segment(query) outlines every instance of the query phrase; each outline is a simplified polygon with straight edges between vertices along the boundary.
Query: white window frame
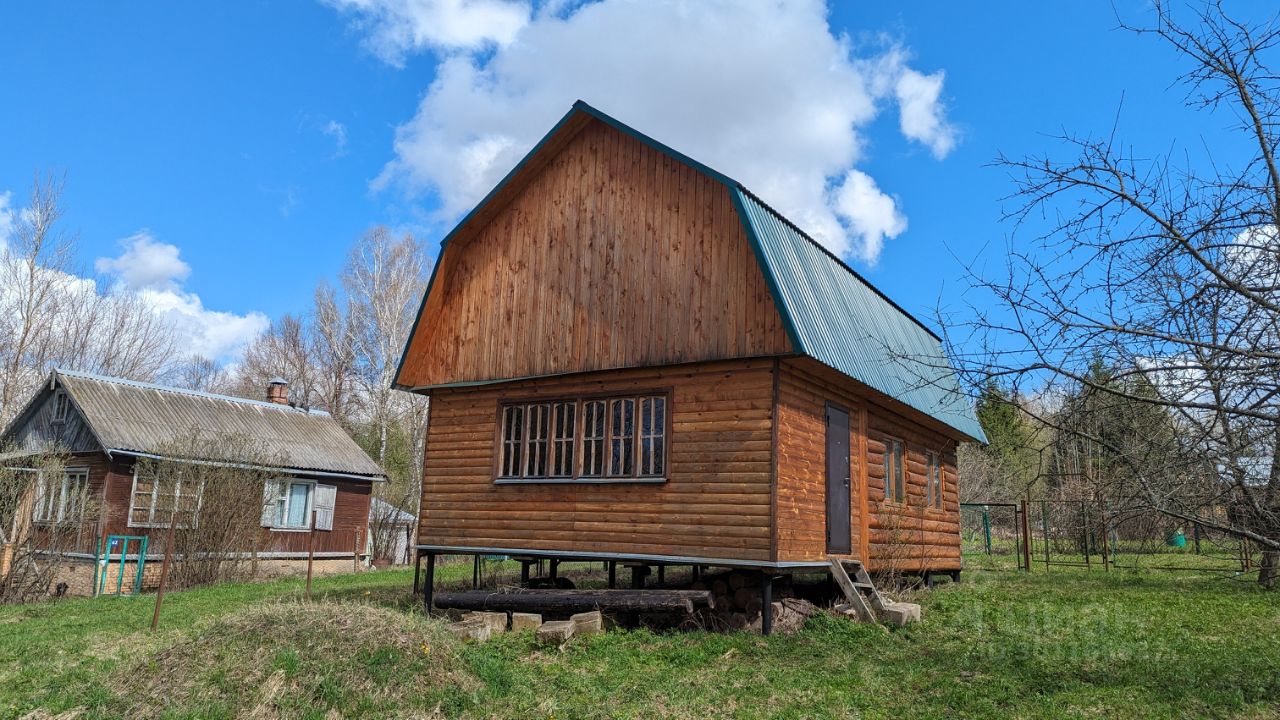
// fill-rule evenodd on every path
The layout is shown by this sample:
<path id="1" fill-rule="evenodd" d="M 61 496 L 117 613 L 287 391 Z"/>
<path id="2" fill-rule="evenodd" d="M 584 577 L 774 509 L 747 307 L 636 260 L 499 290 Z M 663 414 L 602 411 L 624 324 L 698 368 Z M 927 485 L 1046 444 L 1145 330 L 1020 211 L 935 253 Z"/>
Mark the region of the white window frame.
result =
<path id="1" fill-rule="evenodd" d="M 127 528 L 169 528 L 169 519 L 159 519 L 155 518 L 157 496 L 160 482 L 153 482 L 147 521 L 135 521 L 134 516 L 136 507 L 138 475 L 138 464 L 134 463 L 133 478 L 130 495 L 130 500 L 127 517 Z M 197 490 L 196 504 L 191 524 L 178 524 L 178 529 L 190 529 L 198 526 L 198 521 L 203 501 L 203 484 Z M 176 482 L 176 486 L 174 495 L 176 503 L 181 501 L 183 484 L 182 476 L 179 472 Z"/>
<path id="2" fill-rule="evenodd" d="M 311 480 L 306 480 L 294 478 L 277 478 L 269 481 L 275 488 L 282 489 L 272 501 L 273 505 L 270 524 L 266 526 L 273 531 L 284 532 L 307 532 L 311 531 L 312 515 L 314 511 L 317 481 Z M 277 518 L 289 518 L 290 488 L 295 485 L 304 485 L 308 487 L 307 498 L 307 504 L 304 514 L 304 525 L 296 526 L 278 523 Z M 278 505 L 282 501 L 284 505 Z"/>
<path id="3" fill-rule="evenodd" d="M 66 512 L 68 496 L 69 481 L 73 475 L 82 478 L 78 483 L 79 489 L 78 517 L 70 519 L 78 522 L 83 521 L 83 515 L 89 491 L 89 481 L 90 469 L 86 467 L 70 467 L 63 470 L 57 486 L 57 508 L 53 517 L 48 517 L 48 491 L 53 488 L 47 488 L 45 472 L 36 471 L 36 497 L 32 512 L 33 522 L 40 524 L 55 524 L 67 522 Z"/>

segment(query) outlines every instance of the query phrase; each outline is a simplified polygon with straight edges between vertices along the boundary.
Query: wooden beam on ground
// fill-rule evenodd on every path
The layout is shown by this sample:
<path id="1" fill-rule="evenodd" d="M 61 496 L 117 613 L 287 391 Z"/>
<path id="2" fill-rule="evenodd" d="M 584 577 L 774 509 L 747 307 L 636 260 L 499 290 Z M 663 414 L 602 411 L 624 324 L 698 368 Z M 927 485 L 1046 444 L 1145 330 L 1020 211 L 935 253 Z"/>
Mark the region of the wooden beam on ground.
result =
<path id="1" fill-rule="evenodd" d="M 442 608 L 520 612 L 550 611 L 555 612 L 581 612 L 595 610 L 622 612 L 679 612 L 692 613 L 695 607 L 713 607 L 713 594 L 708 591 L 672 590 L 548 590 L 509 592 L 466 591 L 460 592 L 443 592 L 435 594 L 435 607 Z"/>

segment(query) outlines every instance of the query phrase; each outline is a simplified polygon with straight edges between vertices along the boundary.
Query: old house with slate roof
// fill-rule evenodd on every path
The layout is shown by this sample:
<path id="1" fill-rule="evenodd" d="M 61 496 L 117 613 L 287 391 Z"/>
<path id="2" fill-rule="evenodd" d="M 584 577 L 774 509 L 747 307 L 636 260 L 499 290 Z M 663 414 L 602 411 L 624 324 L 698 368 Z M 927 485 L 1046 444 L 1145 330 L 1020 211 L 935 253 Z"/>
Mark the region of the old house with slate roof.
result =
<path id="1" fill-rule="evenodd" d="M 166 508 L 200 506 L 200 487 L 165 487 L 138 477 L 136 470 L 139 458 L 165 458 L 184 433 L 196 432 L 205 437 L 231 436 L 249 439 L 272 460 L 268 470 L 276 479 L 242 491 L 262 499 L 261 537 L 246 539 L 246 547 L 256 546 L 258 559 L 272 572 L 289 572 L 304 568 L 309 547 L 314 549 L 318 571 L 350 569 L 366 547 L 372 483 L 386 479 L 383 472 L 328 413 L 289 405 L 287 384 L 280 380 L 271 383 L 262 402 L 62 370 L 55 370 L 0 438 L 10 451 L 8 465 L 53 446 L 70 455 L 63 477 L 40 477 L 35 483 L 31 525 L 37 532 L 41 523 L 77 523 L 80 529 L 72 557 L 86 566 L 72 582 L 71 592 L 87 591 L 103 538 L 114 536 L 147 537 L 164 533 L 172 516 Z M 182 461 L 233 465 L 247 461 L 242 457 L 167 458 Z M 236 443 L 213 444 L 209 452 L 235 452 Z M 152 563 L 146 572 L 148 582 L 160 563 Z"/>

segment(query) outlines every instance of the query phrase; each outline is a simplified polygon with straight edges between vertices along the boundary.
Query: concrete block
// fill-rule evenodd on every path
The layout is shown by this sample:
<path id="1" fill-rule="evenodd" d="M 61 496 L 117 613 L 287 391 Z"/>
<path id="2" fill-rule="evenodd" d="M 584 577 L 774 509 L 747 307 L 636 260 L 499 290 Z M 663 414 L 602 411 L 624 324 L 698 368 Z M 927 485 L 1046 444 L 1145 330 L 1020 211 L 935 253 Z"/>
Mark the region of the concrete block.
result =
<path id="1" fill-rule="evenodd" d="M 598 611 L 592 611 L 573 615 L 570 621 L 574 627 L 574 634 L 579 635 L 592 635 L 604 633 L 603 615 Z"/>
<path id="2" fill-rule="evenodd" d="M 919 604 L 900 602 L 887 603 L 884 613 L 884 621 L 900 626 L 904 626 L 913 622 L 919 622 L 921 619 L 921 608 Z"/>
<path id="3" fill-rule="evenodd" d="M 537 630 L 543 623 L 541 614 L 532 613 L 513 612 L 511 618 L 511 631 L 532 630 Z"/>
<path id="4" fill-rule="evenodd" d="M 491 633 L 489 624 L 476 620 L 464 620 L 452 624 L 448 627 L 453 635 L 460 640 L 465 641 L 483 642 L 489 639 Z"/>
<path id="5" fill-rule="evenodd" d="M 575 630 L 574 623 L 570 620 L 564 621 L 551 621 L 543 623 L 536 631 L 536 637 L 539 643 L 546 645 L 560 645 L 573 637 Z"/>
<path id="6" fill-rule="evenodd" d="M 502 612 L 469 611 L 462 616 L 462 621 L 476 621 L 488 625 L 491 634 L 499 634 L 507 631 L 507 614 Z"/>

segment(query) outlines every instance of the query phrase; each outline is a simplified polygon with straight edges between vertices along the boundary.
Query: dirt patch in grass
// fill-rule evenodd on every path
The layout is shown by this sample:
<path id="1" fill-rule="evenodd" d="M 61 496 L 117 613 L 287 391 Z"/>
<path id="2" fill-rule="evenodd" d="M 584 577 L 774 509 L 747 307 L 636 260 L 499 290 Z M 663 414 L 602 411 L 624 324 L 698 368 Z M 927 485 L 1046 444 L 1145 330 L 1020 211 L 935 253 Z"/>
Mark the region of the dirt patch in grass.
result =
<path id="1" fill-rule="evenodd" d="M 384 608 L 355 603 L 314 603 L 291 601 L 255 605 L 198 628 L 173 645 L 154 651 L 117 674 L 121 713 L 130 717 L 154 717 L 167 714 L 267 719 L 295 716 L 320 709 L 341 715 L 359 715 L 391 710 L 429 715 L 443 705 L 451 705 L 477 684 L 458 661 L 456 642 L 438 622 Z"/>

